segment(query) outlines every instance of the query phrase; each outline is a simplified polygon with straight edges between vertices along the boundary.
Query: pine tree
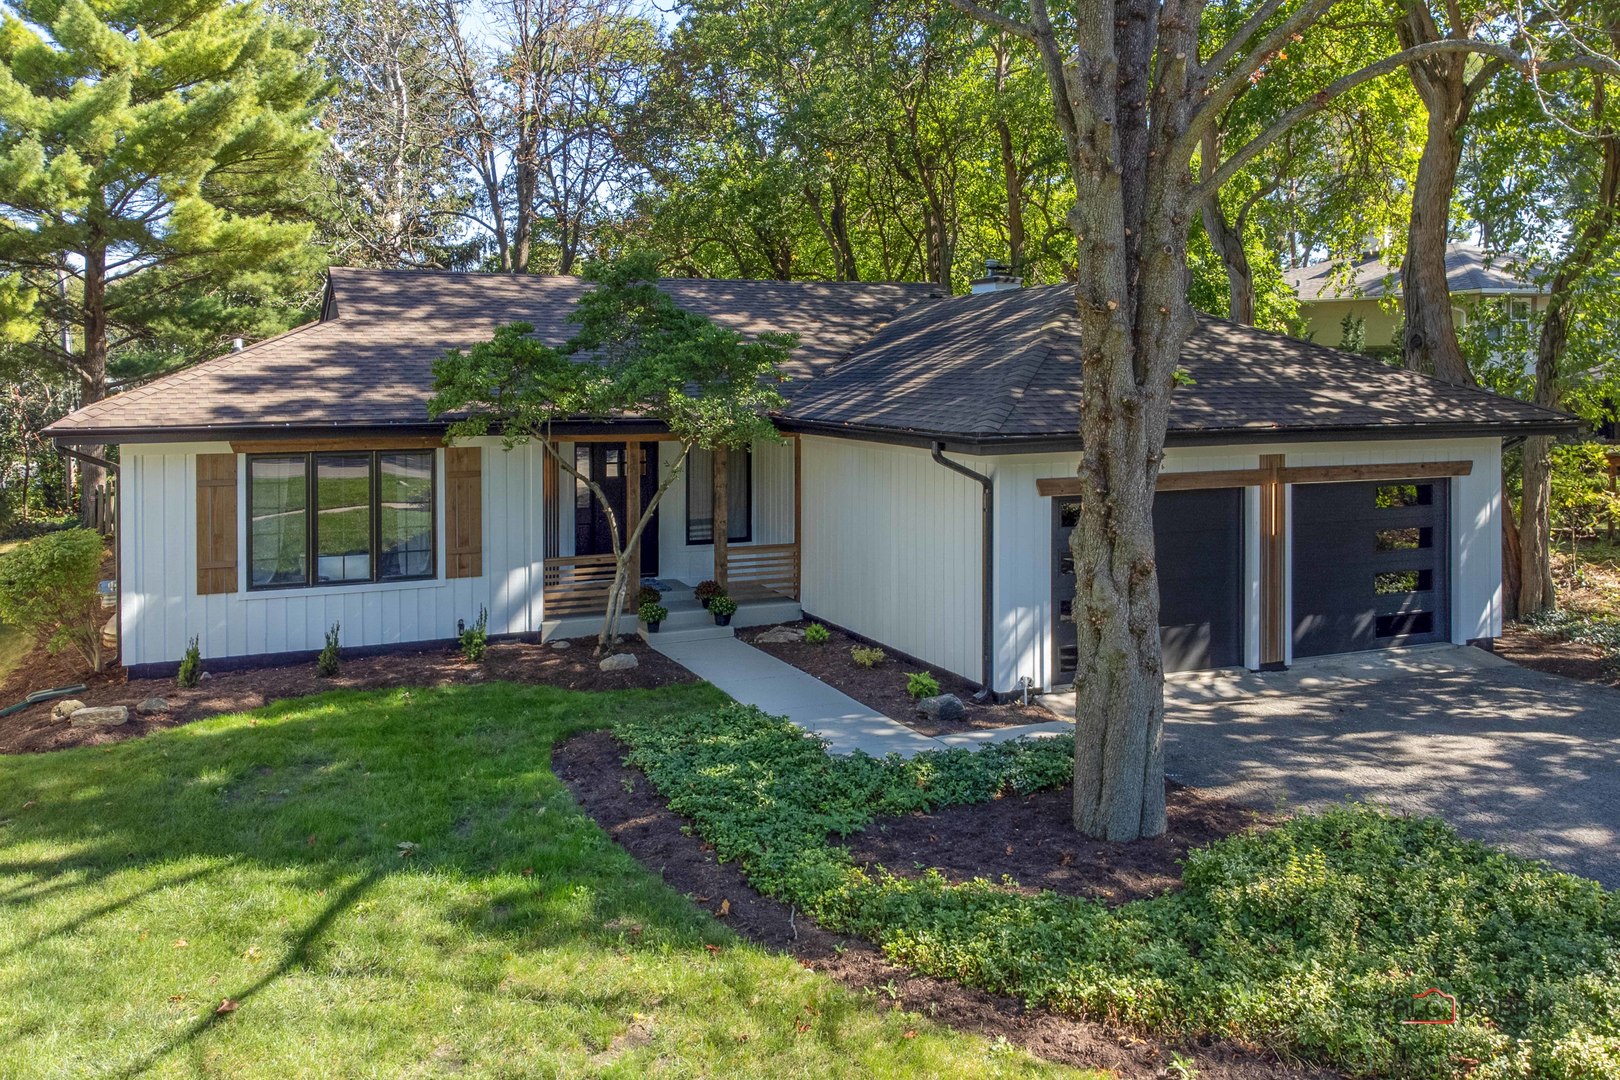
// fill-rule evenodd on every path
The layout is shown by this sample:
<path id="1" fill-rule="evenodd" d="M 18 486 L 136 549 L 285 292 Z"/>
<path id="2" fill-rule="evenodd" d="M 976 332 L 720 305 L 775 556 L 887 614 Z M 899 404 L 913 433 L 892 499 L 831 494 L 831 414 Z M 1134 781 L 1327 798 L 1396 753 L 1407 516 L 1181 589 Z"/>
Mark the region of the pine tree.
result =
<path id="1" fill-rule="evenodd" d="M 0 15 L 0 327 L 10 339 L 26 338 L 42 370 L 56 369 L 76 382 L 84 404 L 105 396 L 109 355 L 123 346 L 144 344 L 188 315 L 213 322 L 213 333 L 241 332 L 256 322 L 247 311 L 278 290 L 270 282 L 308 266 L 308 230 L 299 207 L 323 141 L 316 122 L 325 79 L 307 60 L 309 37 L 254 4 L 199 0 L 12 0 Z"/>

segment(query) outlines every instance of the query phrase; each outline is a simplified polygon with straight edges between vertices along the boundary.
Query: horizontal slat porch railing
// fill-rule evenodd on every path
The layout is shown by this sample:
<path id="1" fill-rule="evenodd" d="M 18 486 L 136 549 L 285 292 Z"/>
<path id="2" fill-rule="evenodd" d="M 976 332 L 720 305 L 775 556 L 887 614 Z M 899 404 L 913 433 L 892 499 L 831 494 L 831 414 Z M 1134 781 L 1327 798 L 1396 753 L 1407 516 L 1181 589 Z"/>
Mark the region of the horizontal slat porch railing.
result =
<path id="1" fill-rule="evenodd" d="M 785 544 L 730 547 L 727 551 L 727 573 L 730 596 L 739 601 L 781 598 L 799 599 L 799 549 L 796 543 Z"/>
<path id="2" fill-rule="evenodd" d="M 615 556 L 607 554 L 550 558 L 544 559 L 544 610 L 547 618 L 584 613 L 599 614 L 604 610 L 615 572 Z"/>

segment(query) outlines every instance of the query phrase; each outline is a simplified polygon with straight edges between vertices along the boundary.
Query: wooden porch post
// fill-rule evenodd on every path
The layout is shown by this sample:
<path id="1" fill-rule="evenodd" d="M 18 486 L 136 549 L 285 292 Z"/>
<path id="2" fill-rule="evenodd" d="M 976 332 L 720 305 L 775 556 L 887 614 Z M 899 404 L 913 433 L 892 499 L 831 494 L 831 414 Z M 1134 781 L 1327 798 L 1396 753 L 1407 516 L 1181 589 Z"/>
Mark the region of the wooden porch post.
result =
<path id="1" fill-rule="evenodd" d="M 729 554 L 728 549 L 729 520 L 728 515 L 729 487 L 729 454 L 725 448 L 719 448 L 712 453 L 713 471 L 713 506 L 712 519 L 714 570 L 714 579 L 723 591 L 729 592 L 728 573 Z"/>
<path id="2" fill-rule="evenodd" d="M 639 524 L 641 512 L 641 487 L 642 473 L 645 457 L 645 444 L 637 439 L 626 442 L 625 466 L 626 472 L 626 511 L 624 528 L 627 539 Z M 641 578 L 640 545 L 639 539 L 632 547 L 629 566 L 635 582 L 635 588 L 627 590 L 625 603 L 627 607 L 634 608 L 634 597 L 639 591 Z"/>
<path id="3" fill-rule="evenodd" d="M 1277 669 L 1286 665 L 1287 621 L 1287 488 L 1281 476 L 1285 461 L 1284 455 L 1261 455 L 1260 466 L 1265 476 L 1259 487 L 1260 521 L 1260 660 L 1262 669 Z"/>

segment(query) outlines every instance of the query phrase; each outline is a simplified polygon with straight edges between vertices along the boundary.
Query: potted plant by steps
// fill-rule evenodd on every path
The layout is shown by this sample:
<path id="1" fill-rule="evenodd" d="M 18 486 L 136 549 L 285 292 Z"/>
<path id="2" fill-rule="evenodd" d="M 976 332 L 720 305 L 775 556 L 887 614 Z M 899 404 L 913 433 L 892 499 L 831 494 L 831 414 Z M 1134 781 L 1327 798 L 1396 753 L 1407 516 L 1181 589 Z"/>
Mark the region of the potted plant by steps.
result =
<path id="1" fill-rule="evenodd" d="M 640 604 L 638 611 L 639 618 L 646 624 L 649 633 L 655 633 L 659 632 L 661 622 L 668 617 L 670 611 L 664 606 L 651 602 Z"/>
<path id="2" fill-rule="evenodd" d="M 705 609 L 710 608 L 712 600 L 716 597 L 723 595 L 723 591 L 717 581 L 711 579 L 700 582 L 694 589 L 694 594 Z"/>
<path id="3" fill-rule="evenodd" d="M 714 618 L 715 624 L 722 627 L 728 626 L 738 607 L 737 602 L 729 596 L 722 594 L 712 598 L 707 606 Z"/>

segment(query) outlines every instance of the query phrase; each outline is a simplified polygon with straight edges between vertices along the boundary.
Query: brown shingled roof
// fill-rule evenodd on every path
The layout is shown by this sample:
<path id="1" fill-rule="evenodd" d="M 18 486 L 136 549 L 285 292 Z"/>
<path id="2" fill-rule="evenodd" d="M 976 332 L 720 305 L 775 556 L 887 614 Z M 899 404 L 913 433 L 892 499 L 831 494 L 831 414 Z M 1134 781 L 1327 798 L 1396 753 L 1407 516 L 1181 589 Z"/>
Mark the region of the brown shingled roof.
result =
<path id="1" fill-rule="evenodd" d="M 940 298 L 929 285 L 669 279 L 662 284 L 680 305 L 745 332 L 772 330 L 797 332 L 784 425 L 988 442 L 1074 439 L 1081 390 L 1072 291 L 1063 285 Z M 89 405 L 51 426 L 47 433 L 67 441 L 121 441 L 282 429 L 426 426 L 432 362 L 449 350 L 487 340 L 500 324 L 526 320 L 547 340 L 562 342 L 573 330 L 565 317 L 587 284 L 577 278 L 334 268 L 325 319 Z M 1194 381 L 1174 391 L 1171 438 L 1241 438 L 1263 433 L 1418 432 L 1551 430 L 1573 425 L 1563 414 L 1391 368 L 1364 357 L 1211 318 L 1201 318 L 1184 351 L 1183 365 Z"/>
<path id="2" fill-rule="evenodd" d="M 57 437 L 235 428 L 404 426 L 427 424 L 432 363 L 449 351 L 489 339 L 498 326 L 517 321 L 532 322 L 541 338 L 560 344 L 575 331 L 566 316 L 587 285 L 577 277 L 332 268 L 327 318 L 139 386 L 77 411 L 52 425 L 48 433 Z M 934 292 L 926 284 L 795 282 L 668 278 L 663 284 L 679 304 L 746 333 L 770 330 L 798 333 L 799 344 L 788 367 L 788 394 L 850 352 L 905 306 Z"/>
<path id="3" fill-rule="evenodd" d="M 1077 433 L 1081 387 L 1072 288 L 1048 286 L 922 301 L 891 322 L 846 361 L 805 388 L 786 410 L 791 421 L 820 426 L 987 440 L 1062 438 Z M 1193 382 L 1174 391 L 1169 425 L 1172 436 L 1190 438 L 1249 433 L 1437 429 L 1476 427 L 1503 430 L 1572 425 L 1567 416 L 1477 389 L 1454 386 L 1362 356 L 1202 315 L 1183 349 L 1182 365 Z"/>

